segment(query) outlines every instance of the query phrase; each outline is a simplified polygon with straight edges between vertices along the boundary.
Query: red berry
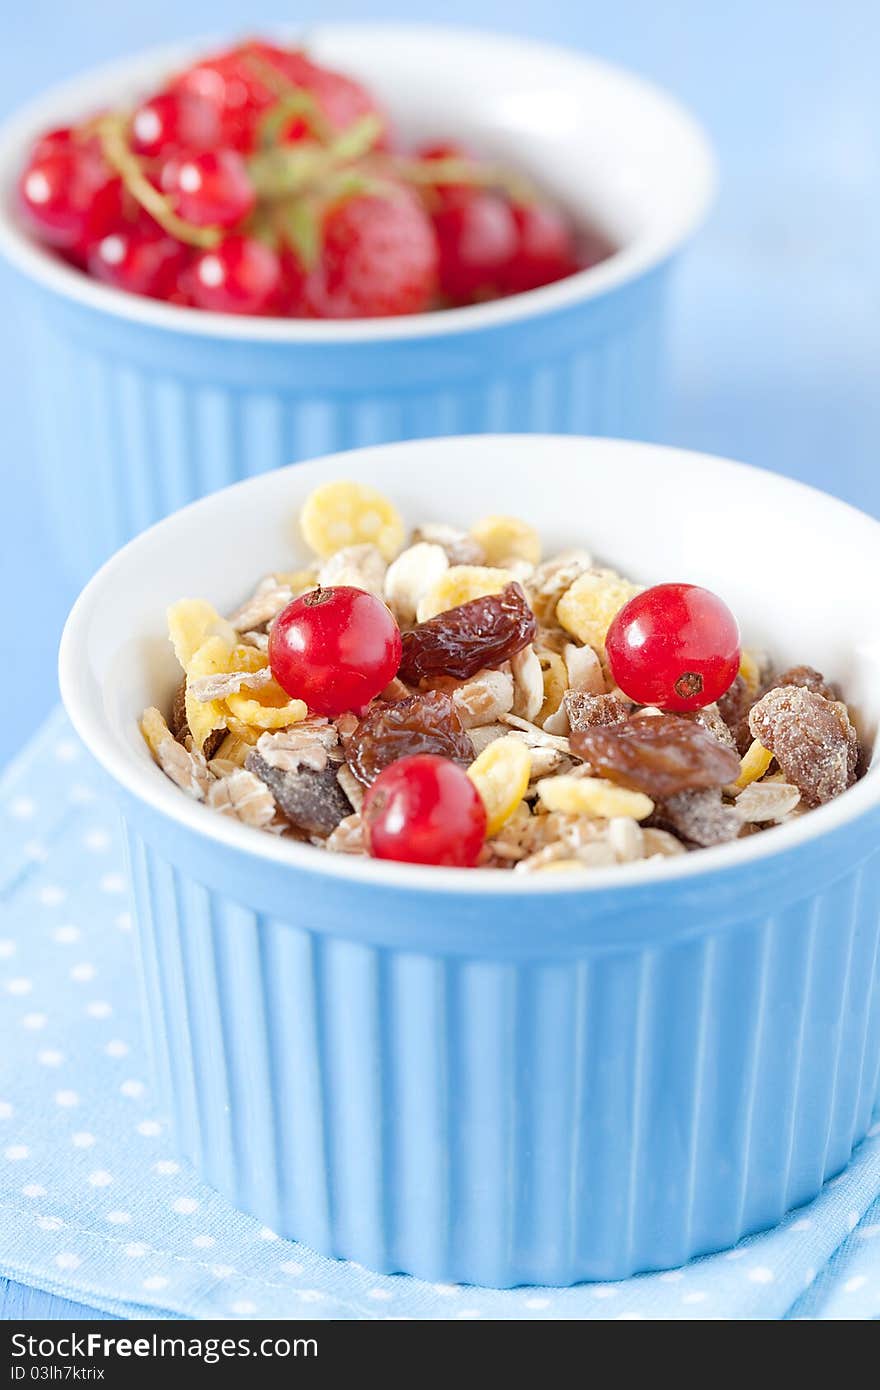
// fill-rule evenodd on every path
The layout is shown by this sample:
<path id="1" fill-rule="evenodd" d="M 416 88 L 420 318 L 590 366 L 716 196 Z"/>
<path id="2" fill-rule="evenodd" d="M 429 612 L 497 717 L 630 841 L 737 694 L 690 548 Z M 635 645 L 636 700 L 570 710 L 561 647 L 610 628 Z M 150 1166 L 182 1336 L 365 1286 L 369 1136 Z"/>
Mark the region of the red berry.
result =
<path id="1" fill-rule="evenodd" d="M 401 315 L 424 311 L 430 307 L 437 288 L 437 247 L 431 224 L 420 203 L 406 190 L 401 189 L 392 196 L 354 195 L 330 210 L 324 220 L 320 265 L 308 275 L 304 290 L 307 312 L 313 317 L 339 319 Z"/>
<path id="2" fill-rule="evenodd" d="M 158 94 L 141 105 L 134 113 L 131 123 L 131 144 L 136 153 L 151 158 L 173 149 L 182 147 L 192 150 L 204 150 L 222 142 L 222 128 L 214 106 L 196 93 L 171 91 Z"/>
<path id="3" fill-rule="evenodd" d="M 119 289 L 156 298 L 169 298 L 176 289 L 179 277 L 191 256 L 188 249 L 157 226 L 135 226 L 121 228 L 109 234 L 93 247 L 88 257 L 88 270 L 96 278 Z"/>
<path id="4" fill-rule="evenodd" d="M 387 607 L 373 594 L 348 586 L 320 588 L 296 599 L 285 608 L 272 625 L 269 641 L 269 659 L 273 676 L 291 697 L 302 699 L 314 713 L 333 717 L 350 710 L 361 711 L 394 677 L 401 661 L 401 632 Z"/>
<path id="5" fill-rule="evenodd" d="M 19 198 L 23 214 L 41 239 L 59 249 L 83 256 L 90 246 L 118 224 L 123 211 L 123 190 L 121 181 L 104 161 L 96 141 L 79 142 L 64 132 L 54 132 L 39 143 L 19 181 Z"/>
<path id="6" fill-rule="evenodd" d="M 272 248 L 254 238 L 234 233 L 225 239 L 216 250 L 204 252 L 196 258 L 189 286 L 194 303 L 200 308 L 219 312 L 245 314 L 262 314 L 274 305 L 281 282 L 281 268 L 278 256 Z"/>
<path id="7" fill-rule="evenodd" d="M 162 183 L 176 213 L 184 220 L 196 226 L 232 227 L 241 221 L 254 208 L 256 197 L 243 157 L 234 150 L 222 149 L 188 152 L 168 161 L 162 174 Z"/>
<path id="8" fill-rule="evenodd" d="M 500 293 L 505 271 L 517 249 L 517 231 L 511 207 L 504 199 L 491 192 L 480 191 L 472 196 L 448 202 L 433 218 L 438 241 L 440 287 L 444 294 L 456 303 L 468 303 L 477 298 L 489 298 Z"/>
<path id="9" fill-rule="evenodd" d="M 452 161 L 459 163 L 476 164 L 476 159 L 472 151 L 453 142 L 435 142 L 420 147 L 416 152 L 416 158 L 424 164 Z M 451 204 L 467 201 L 483 191 L 476 183 L 430 183 L 429 187 L 432 204 L 438 210 Z"/>
<path id="10" fill-rule="evenodd" d="M 485 839 L 487 820 L 485 806 L 475 786 L 462 768 L 451 760 L 432 754 L 416 754 L 395 761 L 380 774 L 365 795 L 362 816 L 367 846 L 372 857 L 405 862 L 468 868 L 476 866 Z"/>
<path id="11" fill-rule="evenodd" d="M 704 588 L 685 583 L 667 583 L 649 588 L 629 601 L 615 616 L 606 635 L 606 651 L 612 675 L 623 692 L 639 704 L 654 705 L 670 711 L 696 710 L 714 702 L 728 690 L 738 673 L 741 657 L 739 631 L 734 616 L 720 598 Z"/>
<path id="12" fill-rule="evenodd" d="M 503 275 L 503 291 L 508 294 L 518 293 L 551 283 L 574 273 L 579 267 L 575 248 L 573 229 L 569 221 L 559 210 L 548 204 L 531 203 L 513 206 L 512 211 L 517 233 L 517 247 Z"/>

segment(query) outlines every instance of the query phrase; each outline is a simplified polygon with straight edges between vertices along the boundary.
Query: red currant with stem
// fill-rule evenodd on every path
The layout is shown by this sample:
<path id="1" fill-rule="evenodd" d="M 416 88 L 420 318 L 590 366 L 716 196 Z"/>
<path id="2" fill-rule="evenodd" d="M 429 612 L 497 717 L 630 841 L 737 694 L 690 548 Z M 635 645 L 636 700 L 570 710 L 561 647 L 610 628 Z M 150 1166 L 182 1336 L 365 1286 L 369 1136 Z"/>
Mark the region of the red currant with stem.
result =
<path id="1" fill-rule="evenodd" d="M 451 760 L 432 754 L 419 754 L 398 759 L 380 774 L 365 795 L 362 816 L 368 850 L 373 857 L 412 863 L 468 868 L 476 866 L 485 839 L 487 820 L 485 805 L 475 786 L 462 768 Z"/>
<path id="2" fill-rule="evenodd" d="M 54 132 L 39 143 L 19 182 L 19 202 L 25 218 L 42 240 L 64 251 L 84 255 L 90 246 L 114 227 L 122 217 L 123 190 L 121 181 L 106 164 L 94 142 L 78 142 L 61 132 Z"/>
<path id="3" fill-rule="evenodd" d="M 243 314 L 263 314 L 273 307 L 281 286 L 282 275 L 279 257 L 271 247 L 254 238 L 234 233 L 225 239 L 216 249 L 199 254 L 194 264 L 188 286 L 194 303 L 199 308 L 219 312 Z"/>
<path id="4" fill-rule="evenodd" d="M 269 634 L 269 660 L 273 675 L 290 697 L 302 699 L 313 713 L 333 717 L 350 710 L 360 712 L 394 678 L 400 664 L 402 647 L 399 627 L 385 604 L 368 592 L 349 586 L 318 588 L 292 601 L 275 620 Z"/>
<path id="5" fill-rule="evenodd" d="M 222 134 L 221 124 L 215 105 L 195 93 L 169 91 L 159 94 L 144 102 L 135 112 L 131 121 L 131 143 L 135 153 L 151 159 L 173 149 L 205 150 L 221 142 Z"/>
<path id="6" fill-rule="evenodd" d="M 163 173 L 162 183 L 174 210 L 182 219 L 196 226 L 232 227 L 251 212 L 256 202 L 256 196 L 244 159 L 233 149 L 220 149 L 209 151 L 191 151 L 169 160 Z"/>
<path id="7" fill-rule="evenodd" d="M 120 228 L 106 236 L 92 248 L 88 260 L 88 271 L 96 278 L 119 289 L 146 296 L 165 299 L 175 290 L 180 275 L 189 261 L 190 250 L 158 227 L 133 226 Z"/>
<path id="8" fill-rule="evenodd" d="M 467 196 L 451 200 L 435 215 L 434 224 L 439 250 L 440 290 L 455 302 L 466 303 L 478 298 L 497 294 L 506 268 L 517 249 L 517 232 L 510 206 L 502 197 L 490 192 L 468 190 Z"/>
<path id="9" fill-rule="evenodd" d="M 512 211 L 517 233 L 517 247 L 503 275 L 503 288 L 505 293 L 512 294 L 530 290 L 556 281 L 574 273 L 578 268 L 572 226 L 564 214 L 550 204 L 533 202 L 513 206 Z"/>
<path id="10" fill-rule="evenodd" d="M 656 705 L 668 711 L 691 711 L 711 704 L 727 691 L 738 673 L 741 657 L 739 630 L 733 614 L 719 597 L 707 589 L 687 583 L 670 583 L 653 586 L 631 599 L 615 616 L 606 635 L 606 651 L 612 675 L 623 692 L 639 704 Z"/>

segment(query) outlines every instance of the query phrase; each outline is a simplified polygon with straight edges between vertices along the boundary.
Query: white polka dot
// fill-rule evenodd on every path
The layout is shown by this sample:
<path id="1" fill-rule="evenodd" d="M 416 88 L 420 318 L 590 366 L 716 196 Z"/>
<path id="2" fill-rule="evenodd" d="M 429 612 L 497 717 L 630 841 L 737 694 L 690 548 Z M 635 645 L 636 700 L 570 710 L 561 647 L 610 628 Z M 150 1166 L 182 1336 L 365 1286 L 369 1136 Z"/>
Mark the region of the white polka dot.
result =
<path id="1" fill-rule="evenodd" d="M 113 1012 L 112 1006 L 109 1002 L 102 1000 L 96 1000 L 89 1003 L 86 1007 L 86 1012 L 88 1016 L 97 1019 L 105 1019 L 111 1016 Z"/>
<path id="2" fill-rule="evenodd" d="M 531 1297 L 524 1300 L 524 1306 L 533 1310 L 541 1310 L 550 1306 L 550 1299 L 538 1297 Z"/>
<path id="3" fill-rule="evenodd" d="M 183 1196 L 176 1199 L 172 1202 L 172 1210 L 178 1214 L 185 1215 L 191 1215 L 198 1209 L 200 1204 L 198 1200 L 192 1197 Z"/>
<path id="4" fill-rule="evenodd" d="M 64 1223 L 61 1219 L 55 1216 L 38 1216 L 36 1219 L 36 1225 L 42 1230 L 49 1232 L 57 1231 L 63 1227 Z"/>
<path id="5" fill-rule="evenodd" d="M 681 1281 L 684 1277 L 682 1270 L 670 1270 L 663 1273 L 659 1276 L 660 1281 L 666 1283 L 672 1283 Z"/>
<path id="6" fill-rule="evenodd" d="M 0 1119 L 6 1119 L 11 1118 L 14 1113 L 13 1106 L 8 1102 L 4 1101 L 0 1103 Z"/>
<path id="7" fill-rule="evenodd" d="M 467 1308 L 459 1311 L 455 1314 L 457 1319 L 476 1319 L 482 1317 L 482 1312 L 477 1309 Z"/>
<path id="8" fill-rule="evenodd" d="M 157 1275 L 153 1275 L 143 1280 L 142 1287 L 147 1290 L 155 1291 L 167 1287 L 169 1281 L 167 1277 Z"/>
<path id="9" fill-rule="evenodd" d="M 89 1185 L 98 1188 L 106 1187 L 113 1182 L 113 1177 L 111 1173 L 105 1170 L 96 1170 L 89 1174 L 88 1179 Z"/>
<path id="10" fill-rule="evenodd" d="M 141 1097 L 145 1090 L 144 1083 L 138 1080 L 132 1079 L 128 1079 L 121 1084 L 120 1089 L 121 1094 L 127 1097 L 136 1099 Z"/>
<path id="11" fill-rule="evenodd" d="M 769 1268 L 765 1266 L 753 1266 L 747 1272 L 748 1279 L 752 1282 L 760 1284 L 769 1284 L 774 1282 L 775 1276 L 774 1272 Z"/>
<path id="12" fill-rule="evenodd" d="M 790 1230 L 793 1232 L 802 1232 L 810 1230 L 813 1228 L 813 1221 L 809 1218 L 800 1218 L 791 1225 Z"/>
<path id="13" fill-rule="evenodd" d="M 312 1289 L 294 1290 L 295 1296 L 302 1301 L 312 1303 L 322 1301 L 325 1296 L 322 1292 Z"/>
<path id="14" fill-rule="evenodd" d="M 65 924 L 54 929 L 52 935 L 54 940 L 60 944 L 71 944 L 75 943 L 80 939 L 81 933 L 79 928 L 72 924 Z"/>
<path id="15" fill-rule="evenodd" d="M 279 1238 L 276 1232 L 275 1232 L 269 1227 L 264 1226 L 260 1228 L 258 1235 L 260 1239 L 268 1242 L 277 1241 Z"/>
<path id="16" fill-rule="evenodd" d="M 7 992 L 15 996 L 24 996 L 31 992 L 33 985 L 32 981 L 25 977 L 15 977 L 6 982 L 6 988 Z"/>
<path id="17" fill-rule="evenodd" d="M 202 1234 L 193 1238 L 193 1246 L 200 1249 L 207 1249 L 212 1248 L 215 1244 L 215 1238 L 206 1234 Z"/>
<path id="18" fill-rule="evenodd" d="M 10 803 L 9 811 L 12 816 L 17 819 L 32 819 L 36 813 L 36 804 L 32 799 L 25 797 L 21 797 L 14 800 Z"/>
<path id="19" fill-rule="evenodd" d="M 880 1237 L 880 1222 L 863 1227 L 858 1233 L 859 1240 L 871 1240 Z"/>
<path id="20" fill-rule="evenodd" d="M 114 1039 L 107 1043 L 104 1050 L 107 1055 L 114 1058 L 122 1058 L 129 1054 L 129 1045 L 122 1040 Z"/>
<path id="21" fill-rule="evenodd" d="M 76 982 L 83 983 L 91 981 L 95 976 L 97 972 L 95 966 L 89 962 L 81 962 L 74 966 L 70 972 L 70 978 Z"/>
<path id="22" fill-rule="evenodd" d="M 46 845 L 42 842 L 38 840 L 29 840 L 23 847 L 24 856 L 31 862 L 42 863 L 46 862 L 49 857 L 49 851 Z"/>
<path id="23" fill-rule="evenodd" d="M 148 1246 L 141 1242 L 134 1242 L 123 1245 L 123 1253 L 130 1258 L 140 1258 L 146 1255 L 148 1251 Z"/>
<path id="24" fill-rule="evenodd" d="M 460 1291 L 457 1285 L 438 1283 L 431 1286 L 434 1292 L 442 1297 L 448 1297 L 457 1296 Z"/>
<path id="25" fill-rule="evenodd" d="M 242 1316 L 249 1316 L 253 1314 L 257 1311 L 257 1305 L 249 1300 L 238 1300 L 231 1305 L 231 1310 L 234 1314 Z"/>
<path id="26" fill-rule="evenodd" d="M 856 1275 L 847 1280 L 843 1286 L 845 1292 L 850 1293 L 856 1292 L 863 1288 L 867 1282 L 867 1277 L 863 1275 Z"/>
<path id="27" fill-rule="evenodd" d="M 280 1271 L 290 1276 L 296 1277 L 301 1275 L 304 1271 L 304 1267 L 300 1264 L 294 1261 L 285 1261 L 279 1265 Z"/>
<path id="28" fill-rule="evenodd" d="M 80 1257 L 71 1252 L 63 1252 L 55 1256 L 54 1263 L 59 1269 L 71 1270 L 78 1268 L 81 1262 Z"/>
<path id="29" fill-rule="evenodd" d="M 161 1134 L 162 1130 L 162 1126 L 160 1122 L 148 1120 L 139 1123 L 136 1127 L 138 1133 L 145 1137 L 155 1137 Z"/>
<path id="30" fill-rule="evenodd" d="M 37 1053 L 37 1059 L 40 1064 L 51 1067 L 55 1067 L 60 1065 L 65 1061 L 64 1054 L 57 1050 L 51 1049 L 43 1049 Z"/>
<path id="31" fill-rule="evenodd" d="M 90 787 L 84 784 L 75 784 L 69 789 L 68 798 L 73 804 L 87 804 L 93 802 L 96 798 L 96 792 Z"/>
<path id="32" fill-rule="evenodd" d="M 127 887 L 126 879 L 122 874 L 114 873 L 110 873 L 102 877 L 99 885 L 102 892 L 108 894 L 120 894 L 125 892 Z"/>
<path id="33" fill-rule="evenodd" d="M 77 745 L 68 739 L 56 745 L 55 755 L 58 760 L 64 762 L 70 762 L 75 760 L 79 755 L 79 749 Z"/>
<path id="34" fill-rule="evenodd" d="M 218 1264 L 210 1266 L 210 1271 L 216 1278 L 221 1279 L 227 1278 L 235 1274 L 235 1267 L 223 1264 Z"/>
<path id="35" fill-rule="evenodd" d="M 368 1291 L 368 1296 L 371 1300 L 378 1301 L 389 1301 L 393 1298 L 393 1294 L 388 1290 L 378 1287 L 374 1287 Z"/>
<path id="36" fill-rule="evenodd" d="M 57 885 L 49 884 L 42 887 L 38 893 L 38 900 L 45 906 L 57 906 L 66 900 L 66 892 Z"/>
<path id="37" fill-rule="evenodd" d="M 72 1090 L 60 1090 L 55 1093 L 55 1102 L 60 1106 L 66 1108 L 71 1108 L 77 1106 L 79 1102 L 79 1097 L 78 1093 Z"/>
<path id="38" fill-rule="evenodd" d="M 21 1189 L 22 1195 L 30 1199 L 37 1199 L 47 1196 L 46 1188 L 39 1184 L 26 1184 Z"/>
<path id="39" fill-rule="evenodd" d="M 11 1162 L 15 1162 L 24 1160 L 28 1158 L 30 1154 L 29 1146 L 23 1144 L 9 1145 L 4 1150 L 4 1155 L 7 1160 Z"/>
<path id="40" fill-rule="evenodd" d="M 154 1171 L 163 1176 L 176 1175 L 180 1170 L 180 1164 L 173 1160 L 161 1160 L 154 1164 Z"/>
<path id="41" fill-rule="evenodd" d="M 81 1131 L 73 1134 L 72 1139 L 72 1143 L 76 1148 L 86 1149 L 92 1147 L 96 1142 L 95 1136 L 89 1132 Z"/>
<path id="42" fill-rule="evenodd" d="M 115 1225 L 128 1224 L 131 1220 L 131 1216 L 129 1212 L 122 1210 L 114 1210 L 107 1213 L 105 1219 L 109 1222 Z"/>
<path id="43" fill-rule="evenodd" d="M 698 1304 L 706 1301 L 707 1295 L 704 1291 L 694 1290 L 684 1294 L 682 1298 L 682 1303 L 689 1305 Z"/>
<path id="44" fill-rule="evenodd" d="M 48 1020 L 46 1014 L 33 1012 L 25 1015 L 22 1019 L 22 1026 L 31 1031 L 36 1031 L 43 1028 L 46 1024 Z"/>
<path id="45" fill-rule="evenodd" d="M 120 931 L 129 932 L 132 928 L 132 921 L 131 914 L 127 912 L 123 912 L 115 918 L 115 925 Z"/>
<path id="46" fill-rule="evenodd" d="M 850 1211 L 847 1215 L 846 1223 L 848 1231 L 853 1231 L 860 1220 L 860 1214 L 856 1211 Z"/>
<path id="47" fill-rule="evenodd" d="M 94 829 L 86 834 L 83 840 L 84 847 L 90 851 L 98 853 L 106 851 L 109 847 L 111 843 L 111 838 L 108 832 L 102 829 Z"/>
<path id="48" fill-rule="evenodd" d="M 0 959 L 9 959 L 16 953 L 16 943 L 12 940 L 8 938 L 0 939 Z"/>
<path id="49" fill-rule="evenodd" d="M 618 1291 L 615 1287 L 608 1285 L 595 1285 L 590 1288 L 590 1292 L 593 1297 L 597 1299 L 609 1299 L 617 1296 Z"/>

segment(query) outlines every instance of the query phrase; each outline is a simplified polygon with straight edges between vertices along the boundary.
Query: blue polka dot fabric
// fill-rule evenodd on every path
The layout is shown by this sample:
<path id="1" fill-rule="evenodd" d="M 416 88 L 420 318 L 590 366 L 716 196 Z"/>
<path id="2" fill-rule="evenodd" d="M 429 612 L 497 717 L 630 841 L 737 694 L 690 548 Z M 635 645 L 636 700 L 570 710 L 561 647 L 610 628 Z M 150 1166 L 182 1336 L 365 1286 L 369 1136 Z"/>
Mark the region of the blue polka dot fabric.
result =
<path id="1" fill-rule="evenodd" d="M 288 1241 L 234 1210 L 175 1157 L 166 1124 L 151 1095 L 140 1017 L 131 921 L 116 812 L 98 773 L 58 712 L 0 782 L 0 887 L 3 897 L 0 960 L 0 1274 L 125 1317 L 380 1319 L 750 1319 L 856 1319 L 880 1317 L 880 1124 L 875 1124 L 847 1171 L 775 1231 L 679 1269 L 618 1283 L 502 1291 L 424 1283 L 404 1276 L 380 1277 L 357 1265 L 332 1262 Z"/>

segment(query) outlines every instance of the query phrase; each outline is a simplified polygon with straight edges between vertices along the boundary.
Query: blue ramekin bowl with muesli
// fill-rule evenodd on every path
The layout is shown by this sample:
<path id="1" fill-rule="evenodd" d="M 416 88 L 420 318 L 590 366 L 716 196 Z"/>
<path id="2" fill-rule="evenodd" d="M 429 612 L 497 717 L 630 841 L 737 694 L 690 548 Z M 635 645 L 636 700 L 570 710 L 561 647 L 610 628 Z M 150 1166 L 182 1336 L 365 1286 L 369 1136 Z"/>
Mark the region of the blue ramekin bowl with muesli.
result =
<path id="1" fill-rule="evenodd" d="M 651 436 L 657 431 L 670 274 L 679 253 L 703 217 L 714 187 L 714 161 L 703 131 L 671 98 L 639 79 L 593 58 L 531 42 L 463 30 L 377 25 L 314 27 L 304 36 L 315 57 L 366 82 L 380 96 L 408 144 L 453 137 L 529 173 L 579 219 L 595 225 L 618 249 L 608 260 L 555 284 L 492 303 L 396 318 L 337 321 L 251 317 L 198 311 L 132 295 L 91 279 L 33 242 L 17 216 L 15 186 L 27 152 L 37 135 L 99 109 L 127 107 L 211 45 L 193 44 L 151 53 L 86 75 L 46 95 L 7 122 L 0 134 L 0 252 L 17 268 L 22 342 L 31 364 L 35 449 L 59 555 L 79 583 L 131 536 L 197 497 L 263 471 L 337 450 L 395 439 L 507 430 Z"/>
<path id="2" fill-rule="evenodd" d="M 595 439 L 488 436 L 379 447 L 275 472 L 196 503 L 137 538 L 105 566 L 81 595 L 64 632 L 59 669 L 64 700 L 76 730 L 113 781 L 127 825 L 132 885 L 158 1084 L 180 1154 L 231 1201 L 287 1237 L 381 1271 L 497 1286 L 605 1280 L 677 1265 L 774 1224 L 843 1168 L 871 1122 L 880 1080 L 880 771 L 874 751 L 880 708 L 880 525 L 839 502 L 782 477 L 693 453 Z M 860 733 L 863 776 L 833 801 L 756 835 L 675 857 L 592 868 L 578 875 L 428 868 L 338 854 L 267 834 L 191 801 L 154 765 L 138 726 L 146 705 L 168 710 L 180 676 L 166 637 L 165 605 L 198 594 L 231 612 L 264 573 L 297 566 L 294 518 L 315 485 L 344 477 L 369 484 L 395 500 L 407 522 L 467 525 L 490 512 L 527 516 L 548 550 L 581 545 L 637 582 L 682 578 L 720 591 L 739 618 L 745 642 L 788 667 L 810 661 L 841 687 Z M 817 567 L 803 537 L 822 534 L 824 563 Z"/>

